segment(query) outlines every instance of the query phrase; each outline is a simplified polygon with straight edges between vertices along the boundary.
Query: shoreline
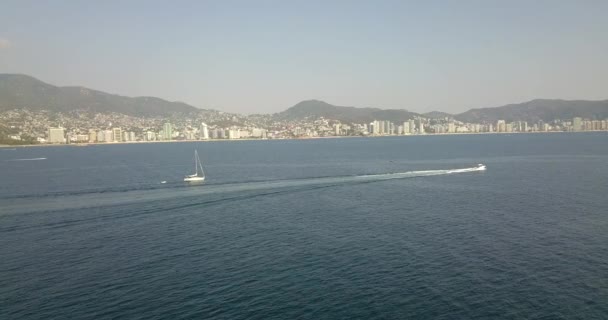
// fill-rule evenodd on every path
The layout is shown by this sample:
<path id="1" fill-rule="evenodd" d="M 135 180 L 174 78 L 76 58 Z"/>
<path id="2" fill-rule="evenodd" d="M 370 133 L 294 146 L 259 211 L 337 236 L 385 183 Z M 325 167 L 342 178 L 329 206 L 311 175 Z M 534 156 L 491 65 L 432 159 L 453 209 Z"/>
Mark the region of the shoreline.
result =
<path id="1" fill-rule="evenodd" d="M 489 135 L 534 134 L 554 134 L 559 133 L 568 134 L 593 133 L 604 132 L 608 133 L 608 130 L 595 130 L 593 131 L 572 131 L 520 132 L 489 132 L 467 133 L 436 133 L 420 134 L 398 135 L 378 135 L 356 136 L 337 136 L 315 137 L 287 138 L 275 138 L 271 139 L 257 138 L 231 139 L 218 139 L 196 140 L 181 140 L 159 141 L 139 141 L 117 142 L 90 142 L 63 144 L 36 144 L 14 145 L 0 145 L 0 149 L 12 149 L 32 147 L 68 146 L 77 147 L 83 147 L 97 145 L 117 145 L 140 144 L 169 143 L 204 142 L 233 142 L 256 141 L 270 141 L 299 140 L 333 139 L 354 138 L 375 138 L 394 137 L 409 138 L 413 137 L 436 136 Z"/>

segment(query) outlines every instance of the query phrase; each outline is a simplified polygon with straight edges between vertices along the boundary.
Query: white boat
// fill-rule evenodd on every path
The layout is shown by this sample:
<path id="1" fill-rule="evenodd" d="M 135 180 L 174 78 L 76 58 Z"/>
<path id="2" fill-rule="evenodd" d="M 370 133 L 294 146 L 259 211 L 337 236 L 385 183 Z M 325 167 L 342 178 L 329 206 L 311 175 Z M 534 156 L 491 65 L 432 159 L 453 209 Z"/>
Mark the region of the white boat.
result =
<path id="1" fill-rule="evenodd" d="M 197 150 L 195 150 L 194 160 L 195 160 L 194 164 L 195 168 L 195 172 L 194 174 L 185 176 L 184 181 L 187 182 L 201 182 L 205 180 L 205 175 L 203 169 L 202 164 L 199 158 Z"/>
<path id="2" fill-rule="evenodd" d="M 478 164 L 477 170 L 484 171 L 486 170 L 486 166 L 483 164 Z"/>

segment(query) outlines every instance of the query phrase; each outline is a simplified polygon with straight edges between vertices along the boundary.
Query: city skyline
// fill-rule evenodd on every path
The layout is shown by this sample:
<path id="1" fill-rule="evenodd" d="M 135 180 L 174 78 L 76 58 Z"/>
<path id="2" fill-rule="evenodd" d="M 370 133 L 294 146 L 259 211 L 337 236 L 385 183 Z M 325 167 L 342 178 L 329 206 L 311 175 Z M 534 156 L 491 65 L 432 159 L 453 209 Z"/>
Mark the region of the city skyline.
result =
<path id="1" fill-rule="evenodd" d="M 424 112 L 436 110 L 457 114 L 470 108 L 489 107 L 541 98 L 602 100 L 606 98 L 602 84 L 608 82 L 608 67 L 602 53 L 608 51 L 607 22 L 602 16 L 608 5 L 604 2 L 588 2 L 584 6 L 566 2 L 512 2 L 500 5 L 478 2 L 451 4 L 418 4 L 387 1 L 372 4 L 343 2 L 276 3 L 272 2 L 229 4 L 206 2 L 152 5 L 135 2 L 124 4 L 116 2 L 85 4 L 75 2 L 54 4 L 23 1 L 8 1 L 0 15 L 0 68 L 3 72 L 31 74 L 59 85 L 81 85 L 127 96 L 158 96 L 171 101 L 185 101 L 198 107 L 248 114 L 278 112 L 297 101 L 312 99 L 331 101 L 339 105 L 375 106 Z M 55 36 L 42 37 L 41 29 Z"/>
<path id="2" fill-rule="evenodd" d="M 566 120 L 540 121 L 530 124 L 526 121 L 511 121 L 499 120 L 494 123 L 467 123 L 447 117 L 441 118 L 428 118 L 418 117 L 401 122 L 389 120 L 375 120 L 369 123 L 342 122 L 338 120 L 320 118 L 296 121 L 273 122 L 264 124 L 250 122 L 246 125 L 238 125 L 224 126 L 216 124 L 208 125 L 199 118 L 195 119 L 181 118 L 176 124 L 163 119 L 152 119 L 138 124 L 120 121 L 120 125 L 116 126 L 102 115 L 97 115 L 96 121 L 78 125 L 72 119 L 63 121 L 68 126 L 49 127 L 50 120 L 42 124 L 39 119 L 32 121 L 37 114 L 33 113 L 25 117 L 17 115 L 21 118 L 27 118 L 29 132 L 25 122 L 19 134 L 8 137 L 19 142 L 23 137 L 34 138 L 36 143 L 47 144 L 139 142 L 214 140 L 268 139 L 290 139 L 357 136 L 361 137 L 460 134 L 517 133 L 608 131 L 608 119 L 594 120 L 578 117 Z M 44 126 L 48 127 L 46 137 L 39 134 Z M 37 133 L 31 129 L 37 127 Z M 200 128 L 195 124 L 200 122 Z"/>

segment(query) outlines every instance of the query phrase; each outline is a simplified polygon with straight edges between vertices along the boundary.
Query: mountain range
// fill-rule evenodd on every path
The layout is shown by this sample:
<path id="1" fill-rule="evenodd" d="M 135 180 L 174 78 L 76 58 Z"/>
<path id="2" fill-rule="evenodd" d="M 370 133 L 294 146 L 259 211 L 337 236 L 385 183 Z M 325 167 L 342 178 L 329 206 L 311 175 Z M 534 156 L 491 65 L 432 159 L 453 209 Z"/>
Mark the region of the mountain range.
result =
<path id="1" fill-rule="evenodd" d="M 116 112 L 134 116 L 165 116 L 177 113 L 188 113 L 198 111 L 194 106 L 179 102 L 171 102 L 153 97 L 138 97 L 134 98 L 111 94 L 82 87 L 59 87 L 48 84 L 30 76 L 15 74 L 0 74 L 0 111 L 14 109 L 26 109 L 34 111 L 45 110 L 57 112 L 65 112 L 80 109 L 98 113 Z"/>
<path id="2" fill-rule="evenodd" d="M 555 119 L 570 119 L 576 116 L 593 119 L 608 119 L 608 100 L 596 101 L 538 99 L 518 104 L 511 104 L 499 107 L 472 109 L 459 114 L 453 114 L 437 111 L 421 114 L 401 109 L 362 108 L 337 106 L 318 100 L 309 100 L 303 101 L 284 111 L 272 115 L 275 120 L 301 120 L 322 117 L 343 122 L 366 123 L 375 120 L 390 120 L 394 122 L 401 122 L 419 116 L 430 118 L 443 118 L 448 117 L 465 122 L 477 123 L 492 122 L 499 120 L 513 121 L 522 120 L 530 122 L 542 121 L 551 121 Z M 31 76 L 15 74 L 0 74 L 0 111 L 16 109 L 26 109 L 34 111 L 46 110 L 54 112 L 66 112 L 74 110 L 85 110 L 98 113 L 106 113 L 113 112 L 142 117 L 160 117 L 178 114 L 188 114 L 202 110 L 182 102 L 172 102 L 153 97 L 127 97 L 103 92 L 82 87 L 60 87 L 45 83 Z"/>
<path id="3" fill-rule="evenodd" d="M 315 119 L 321 117 L 328 119 L 337 120 L 342 122 L 361 123 L 366 123 L 375 120 L 384 119 L 398 122 L 402 122 L 420 115 L 406 110 L 396 109 L 361 108 L 337 106 L 318 100 L 307 100 L 301 102 L 290 108 L 274 115 L 277 120 L 288 120 Z"/>

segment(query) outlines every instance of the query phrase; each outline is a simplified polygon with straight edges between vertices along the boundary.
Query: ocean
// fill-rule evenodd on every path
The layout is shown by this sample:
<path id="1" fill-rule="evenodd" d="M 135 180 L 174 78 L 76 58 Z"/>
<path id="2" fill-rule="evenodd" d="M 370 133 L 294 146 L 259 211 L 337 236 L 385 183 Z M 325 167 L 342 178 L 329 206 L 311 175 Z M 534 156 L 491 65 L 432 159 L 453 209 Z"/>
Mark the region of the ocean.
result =
<path id="1" fill-rule="evenodd" d="M 0 319 L 604 319 L 608 318 L 608 133 L 576 133 L 414 136 L 406 137 L 91 145 L 86 147 L 62 146 L 0 149 Z M 193 150 L 199 152 L 208 179 L 204 184 L 188 185 L 181 180 L 194 170 Z M 487 165 L 487 171 L 455 171 L 481 163 Z"/>

